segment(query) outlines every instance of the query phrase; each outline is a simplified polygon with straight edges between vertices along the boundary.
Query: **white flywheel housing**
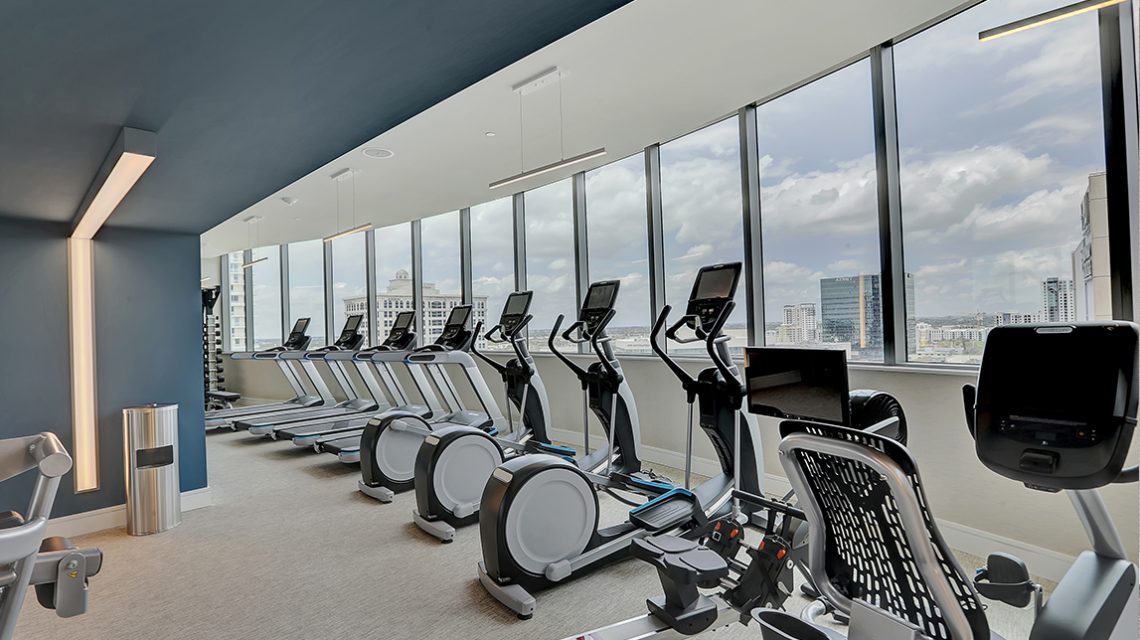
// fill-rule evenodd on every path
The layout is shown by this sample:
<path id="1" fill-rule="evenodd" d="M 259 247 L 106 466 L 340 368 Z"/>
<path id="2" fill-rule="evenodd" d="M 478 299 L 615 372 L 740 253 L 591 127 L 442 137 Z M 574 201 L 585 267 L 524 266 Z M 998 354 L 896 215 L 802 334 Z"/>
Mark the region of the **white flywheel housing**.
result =
<path id="1" fill-rule="evenodd" d="M 375 459 L 380 470 L 385 477 L 393 481 L 404 482 L 412 481 L 414 477 L 415 460 L 419 449 L 424 439 L 422 435 L 416 432 L 400 429 L 394 429 L 390 426 L 382 430 L 376 444 Z"/>
<path id="2" fill-rule="evenodd" d="M 505 542 L 512 557 L 518 565 L 529 572 L 542 575 L 549 564 L 583 553 L 596 528 L 598 516 L 595 494 L 592 487 L 576 470 L 562 466 L 554 466 L 530 476 L 511 502 L 505 525 Z"/>
<path id="3" fill-rule="evenodd" d="M 480 434 L 467 434 L 450 441 L 439 455 L 435 463 L 433 480 L 436 496 L 442 506 L 452 512 L 457 505 L 478 504 L 487 481 L 491 474 L 503 461 L 502 453 L 492 440 Z"/>

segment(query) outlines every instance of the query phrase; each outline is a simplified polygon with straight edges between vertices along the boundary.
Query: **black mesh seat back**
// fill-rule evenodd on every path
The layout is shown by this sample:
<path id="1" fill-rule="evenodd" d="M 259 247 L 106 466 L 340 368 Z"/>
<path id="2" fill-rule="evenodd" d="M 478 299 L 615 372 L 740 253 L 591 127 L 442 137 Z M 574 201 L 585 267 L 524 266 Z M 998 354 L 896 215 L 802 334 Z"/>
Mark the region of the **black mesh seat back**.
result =
<path id="1" fill-rule="evenodd" d="M 803 435 L 784 442 L 780 448 L 790 477 L 795 475 L 811 496 L 799 495 L 811 528 L 811 571 L 818 581 L 825 580 L 842 598 L 862 600 L 921 628 L 929 636 L 937 640 L 990 640 L 988 625 L 972 583 L 953 556 L 931 517 L 916 465 L 905 447 L 886 437 L 842 427 L 799 421 L 786 421 L 781 424 L 781 436 Z M 870 451 L 871 456 L 897 471 L 895 483 L 866 461 L 818 450 L 810 444 L 814 440 L 817 444 L 824 440 L 840 441 L 844 449 L 864 453 Z M 955 635 L 943 607 L 954 607 L 962 611 L 972 636 Z M 919 513 L 922 531 L 907 531 L 899 507 L 903 501 Z M 933 562 L 926 565 L 913 545 L 918 539 L 932 551 Z M 824 539 L 822 552 L 815 548 L 819 535 Z"/>

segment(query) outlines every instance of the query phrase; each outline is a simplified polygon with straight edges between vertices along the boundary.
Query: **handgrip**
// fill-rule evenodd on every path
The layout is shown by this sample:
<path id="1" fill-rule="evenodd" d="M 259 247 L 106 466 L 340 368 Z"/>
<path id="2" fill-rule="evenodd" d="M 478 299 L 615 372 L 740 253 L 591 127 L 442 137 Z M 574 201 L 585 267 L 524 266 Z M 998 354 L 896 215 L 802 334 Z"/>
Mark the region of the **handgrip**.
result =
<path id="1" fill-rule="evenodd" d="M 977 389 L 975 385 L 969 384 L 965 384 L 962 389 L 964 407 L 967 426 L 971 437 L 976 437 L 976 409 Z"/>

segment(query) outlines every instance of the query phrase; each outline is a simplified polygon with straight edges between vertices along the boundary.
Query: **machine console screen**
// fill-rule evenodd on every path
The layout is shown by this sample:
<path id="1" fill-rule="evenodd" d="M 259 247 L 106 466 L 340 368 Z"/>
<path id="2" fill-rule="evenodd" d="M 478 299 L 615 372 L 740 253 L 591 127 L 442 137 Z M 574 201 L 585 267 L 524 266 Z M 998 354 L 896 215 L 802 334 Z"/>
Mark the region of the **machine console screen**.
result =
<path id="1" fill-rule="evenodd" d="M 749 411 L 755 414 L 786 418 L 811 420 L 847 426 L 850 418 L 849 392 L 845 351 L 836 349 L 815 349 L 768 347 L 750 347 L 746 349 L 745 370 Z"/>

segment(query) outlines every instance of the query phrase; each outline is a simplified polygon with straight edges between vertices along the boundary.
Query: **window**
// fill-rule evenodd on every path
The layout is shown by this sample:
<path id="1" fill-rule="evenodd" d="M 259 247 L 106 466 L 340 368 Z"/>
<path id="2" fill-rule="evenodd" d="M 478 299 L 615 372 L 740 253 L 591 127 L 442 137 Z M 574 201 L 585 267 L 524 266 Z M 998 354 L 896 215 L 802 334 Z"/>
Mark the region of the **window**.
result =
<path id="1" fill-rule="evenodd" d="M 1089 294 L 1097 274 L 1090 254 L 1100 248 L 1086 241 L 1081 219 L 1107 215 L 1101 187 L 1105 168 L 1097 14 L 1090 12 L 1029 31 L 979 44 L 977 32 L 1056 7 L 1056 2 L 1029 0 L 1016 3 L 986 2 L 895 46 L 905 263 L 914 283 L 907 306 L 916 341 L 907 348 L 912 362 L 978 363 L 987 330 L 1000 324 L 1041 320 L 1070 321 L 1088 316 L 1103 301 Z"/>
<path id="2" fill-rule="evenodd" d="M 280 276 L 280 251 L 278 246 L 256 248 L 252 252 L 252 259 L 257 263 L 250 267 L 252 273 L 253 303 L 254 350 L 262 350 L 277 346 L 283 342 L 282 329 L 281 283 Z"/>
<path id="3" fill-rule="evenodd" d="M 421 300 L 422 308 L 422 343 L 431 343 L 441 334 L 451 307 L 461 304 L 461 261 L 458 211 L 425 218 L 421 221 L 423 284 Z M 476 314 L 472 321 L 472 326 L 484 318 Z"/>
<path id="4" fill-rule="evenodd" d="M 335 340 L 349 315 L 366 314 L 367 288 L 366 243 L 367 236 L 363 232 L 350 235 L 331 241 L 332 259 L 332 296 L 333 300 L 332 317 L 333 325 L 330 329 L 330 341 Z M 370 344 L 367 334 L 367 316 L 361 327 L 361 333 L 365 335 L 364 345 Z"/>
<path id="5" fill-rule="evenodd" d="M 765 344 L 842 344 L 852 361 L 882 361 L 883 354 L 876 169 L 869 60 L 862 60 L 756 108 L 764 263 Z"/>
<path id="6" fill-rule="evenodd" d="M 525 216 L 527 281 L 528 287 L 536 293 L 531 309 L 533 317 L 529 333 L 529 346 L 531 350 L 549 352 L 548 337 L 559 314 L 565 314 L 563 329 L 576 320 L 578 311 L 574 243 L 572 184 L 570 178 L 525 193 Z"/>
<path id="7" fill-rule="evenodd" d="M 594 281 L 615 279 L 621 281 L 615 316 L 608 329 L 614 351 L 651 353 L 649 337 L 651 326 L 644 155 L 637 154 L 586 173 L 586 206 L 588 262 L 590 278 Z"/>
<path id="8" fill-rule="evenodd" d="M 473 302 L 476 312 L 485 311 L 488 328 L 497 322 L 508 295 L 515 290 L 514 249 L 514 224 L 512 198 L 507 197 L 470 208 Z M 487 344 L 481 340 L 478 346 L 488 350 L 513 350 L 508 344 Z"/>
<path id="9" fill-rule="evenodd" d="M 324 270 L 323 243 L 320 239 L 294 243 L 288 245 L 289 275 L 289 306 L 292 317 L 288 320 L 293 323 L 297 318 L 307 317 L 311 319 L 308 329 L 312 348 L 328 344 L 325 324 Z"/>
<path id="10" fill-rule="evenodd" d="M 660 146 L 661 190 L 667 303 L 675 307 L 671 318 L 677 319 L 683 313 L 698 270 L 704 265 L 744 260 L 739 132 L 737 118 L 730 118 Z M 747 343 L 747 315 L 745 307 L 745 289 L 742 278 L 736 298 L 736 306 L 725 328 L 725 334 L 731 337 L 729 347 L 739 353 Z M 670 345 L 675 353 L 704 353 L 703 344 L 680 349 L 676 344 Z"/>
<path id="11" fill-rule="evenodd" d="M 247 350 L 246 322 L 247 314 L 245 295 L 245 271 L 242 267 L 243 261 L 243 251 L 229 253 L 227 257 L 229 298 L 228 305 L 228 349 L 236 353 Z"/>
<path id="12" fill-rule="evenodd" d="M 409 222 L 375 229 L 377 298 L 375 311 L 380 342 L 385 339 L 399 311 L 412 309 L 413 302 L 411 242 L 411 227 Z M 416 332 L 422 336 L 422 330 L 417 325 Z"/>

